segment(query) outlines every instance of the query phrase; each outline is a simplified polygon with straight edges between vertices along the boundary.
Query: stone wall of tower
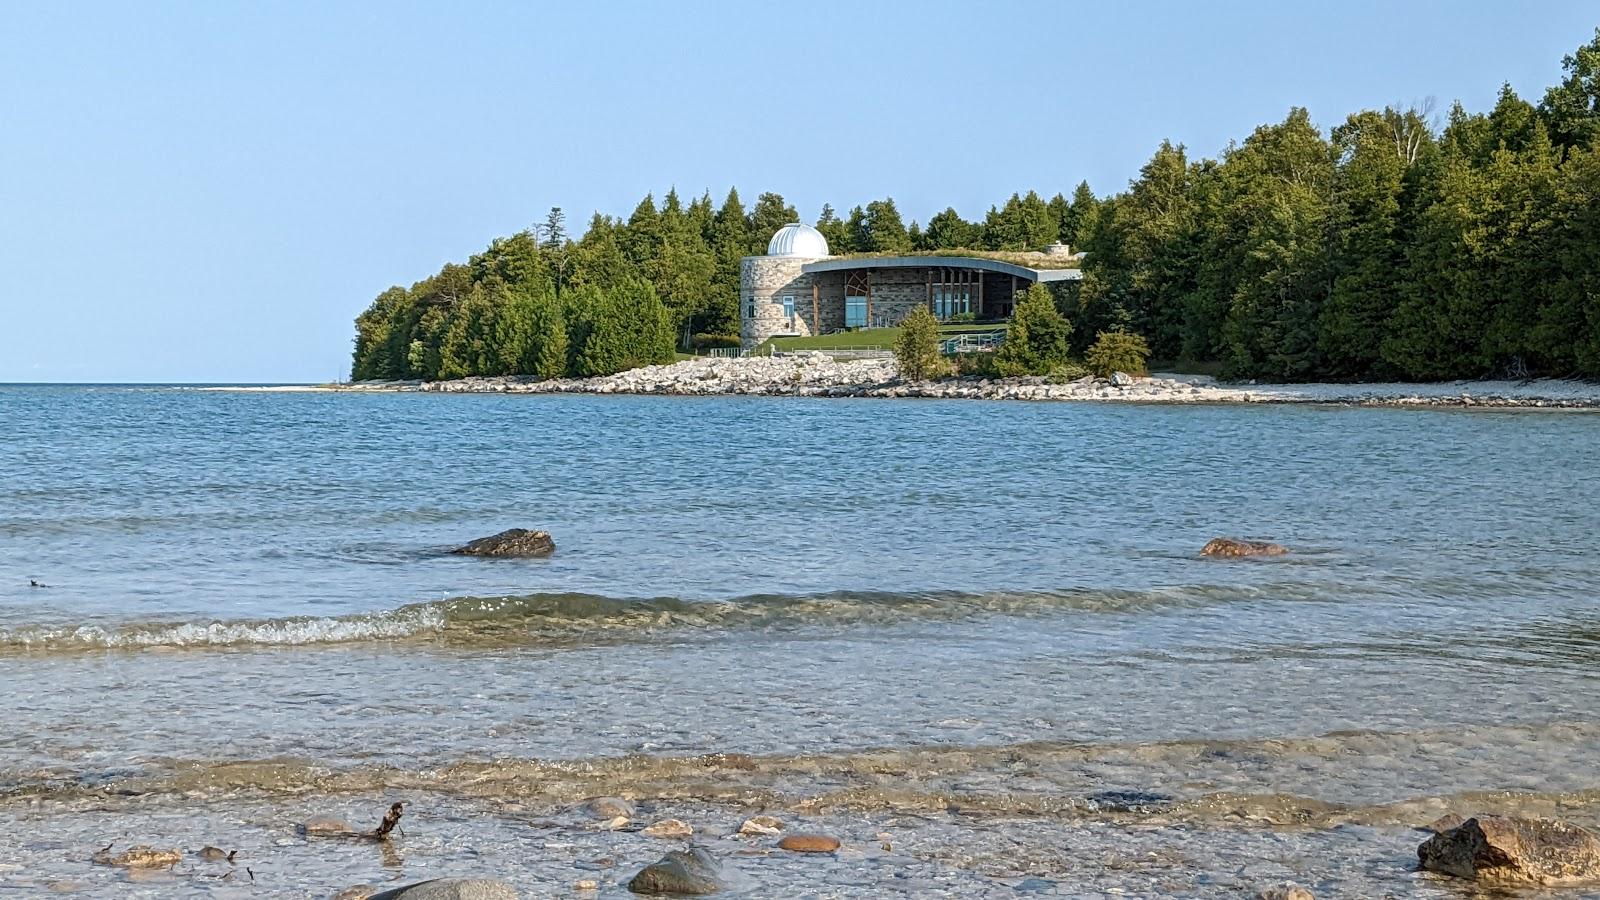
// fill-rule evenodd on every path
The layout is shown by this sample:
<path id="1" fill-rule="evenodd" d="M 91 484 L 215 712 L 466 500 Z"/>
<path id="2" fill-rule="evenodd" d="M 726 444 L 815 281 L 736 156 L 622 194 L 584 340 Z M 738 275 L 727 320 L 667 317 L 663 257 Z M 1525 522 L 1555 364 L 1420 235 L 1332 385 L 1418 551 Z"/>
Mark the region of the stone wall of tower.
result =
<path id="1" fill-rule="evenodd" d="M 739 307 L 741 347 L 753 349 L 775 334 L 798 334 L 806 336 L 818 333 L 813 320 L 813 301 L 812 278 L 801 271 L 804 264 L 816 261 L 810 258 L 757 256 L 742 258 L 741 266 Z M 785 316 L 783 302 L 785 296 L 793 297 L 794 316 Z"/>

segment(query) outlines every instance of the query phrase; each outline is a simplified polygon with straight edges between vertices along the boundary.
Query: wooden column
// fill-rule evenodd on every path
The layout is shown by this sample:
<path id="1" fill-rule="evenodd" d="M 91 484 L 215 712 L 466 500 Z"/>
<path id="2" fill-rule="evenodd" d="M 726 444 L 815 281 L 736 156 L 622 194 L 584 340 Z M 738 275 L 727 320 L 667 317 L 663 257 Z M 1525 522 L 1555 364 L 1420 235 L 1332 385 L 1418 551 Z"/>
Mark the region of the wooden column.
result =
<path id="1" fill-rule="evenodd" d="M 866 291 L 865 299 L 866 307 L 866 321 L 864 327 L 869 328 L 873 327 L 872 302 L 872 294 L 873 296 L 871 269 L 865 269 Z"/>
<path id="2" fill-rule="evenodd" d="M 975 311 L 975 318 L 983 318 L 983 312 L 984 281 L 985 281 L 984 273 L 980 270 L 977 276 L 978 285 L 977 300 L 977 305 Z"/>
<path id="3" fill-rule="evenodd" d="M 933 267 L 928 267 L 926 271 L 926 303 L 931 313 L 933 309 Z"/>

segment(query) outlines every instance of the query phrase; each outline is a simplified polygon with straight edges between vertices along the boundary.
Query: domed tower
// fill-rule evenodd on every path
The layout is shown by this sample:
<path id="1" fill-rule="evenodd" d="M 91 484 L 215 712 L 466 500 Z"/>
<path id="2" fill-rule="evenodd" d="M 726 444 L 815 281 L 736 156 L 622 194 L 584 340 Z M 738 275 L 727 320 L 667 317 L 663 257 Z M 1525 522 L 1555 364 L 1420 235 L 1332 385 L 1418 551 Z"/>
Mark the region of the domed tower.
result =
<path id="1" fill-rule="evenodd" d="M 741 260 L 740 296 L 739 300 L 741 346 L 747 349 L 755 348 L 772 336 L 811 335 L 816 333 L 816 309 L 812 278 L 802 271 L 804 264 L 829 257 L 829 248 L 823 235 L 813 227 L 800 223 L 791 223 L 780 228 L 770 240 L 767 255 L 746 257 Z"/>

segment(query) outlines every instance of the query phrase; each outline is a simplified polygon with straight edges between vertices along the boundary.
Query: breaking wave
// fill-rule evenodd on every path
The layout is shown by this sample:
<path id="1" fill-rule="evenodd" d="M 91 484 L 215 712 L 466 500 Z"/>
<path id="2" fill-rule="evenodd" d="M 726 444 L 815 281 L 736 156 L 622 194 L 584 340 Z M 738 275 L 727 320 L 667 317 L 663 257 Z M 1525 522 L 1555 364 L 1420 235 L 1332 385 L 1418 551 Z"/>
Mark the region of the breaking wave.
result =
<path id="1" fill-rule="evenodd" d="M 578 593 L 548 593 L 492 598 L 465 597 L 411 604 L 383 611 L 323 617 L 39 625 L 0 627 L 0 654 L 100 650 L 311 645 L 401 641 L 496 645 L 545 644 L 634 639 L 716 630 L 785 629 L 950 620 L 987 615 L 1031 616 L 1070 611 L 1113 613 L 1258 600 L 1311 600 L 1321 596 L 1304 583 L 1254 586 L 1183 586 L 1140 591 L 1069 590 L 1038 592 L 842 592 L 806 595 L 766 594 L 732 599 L 696 600 L 668 597 L 633 599 Z"/>

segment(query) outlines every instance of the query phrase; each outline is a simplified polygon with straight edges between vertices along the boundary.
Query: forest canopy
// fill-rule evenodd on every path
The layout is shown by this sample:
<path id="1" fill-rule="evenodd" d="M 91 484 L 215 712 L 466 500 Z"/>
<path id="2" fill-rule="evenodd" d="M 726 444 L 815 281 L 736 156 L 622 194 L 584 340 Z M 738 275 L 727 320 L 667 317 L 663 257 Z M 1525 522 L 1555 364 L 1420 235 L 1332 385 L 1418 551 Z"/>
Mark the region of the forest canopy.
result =
<path id="1" fill-rule="evenodd" d="M 973 249 L 1027 252 L 1060 240 L 1086 252 L 1082 288 L 1061 300 L 1077 354 L 1103 332 L 1142 335 L 1154 359 L 1217 365 L 1227 376 L 1285 380 L 1422 380 L 1535 375 L 1600 377 L 1600 31 L 1593 40 L 1562 61 L 1563 78 L 1534 103 L 1505 85 L 1491 111 L 1470 113 L 1457 103 L 1440 117 L 1429 104 L 1361 110 L 1324 130 L 1300 107 L 1208 158 L 1193 158 L 1183 145 L 1164 141 L 1124 191 L 1102 199 L 1081 181 L 1070 193 L 1018 192 L 974 222 L 950 208 L 908 226 L 892 198 L 874 200 L 841 215 L 825 204 L 815 222 L 835 254 Z M 670 189 L 660 201 L 647 195 L 625 220 L 596 213 L 575 239 L 557 207 L 538 225 L 493 242 L 481 253 L 410 286 L 384 290 L 357 319 L 353 379 L 425 379 L 508 374 L 539 378 L 602 374 L 673 359 L 674 350 L 737 344 L 739 258 L 763 253 L 773 231 L 801 217 L 778 193 L 761 193 L 748 211 L 736 189 L 716 204 L 708 192 L 687 202 Z"/>

